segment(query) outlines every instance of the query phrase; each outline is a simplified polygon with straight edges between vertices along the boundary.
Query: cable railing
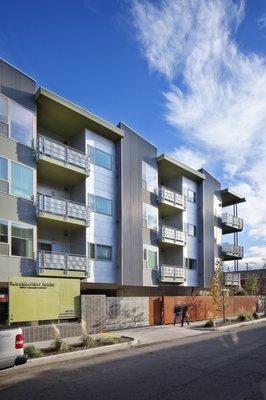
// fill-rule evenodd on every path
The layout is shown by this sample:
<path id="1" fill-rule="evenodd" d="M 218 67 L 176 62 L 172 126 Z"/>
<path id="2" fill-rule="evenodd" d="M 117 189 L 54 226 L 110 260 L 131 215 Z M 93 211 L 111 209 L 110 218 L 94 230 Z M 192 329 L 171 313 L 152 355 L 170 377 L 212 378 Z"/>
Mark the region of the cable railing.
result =
<path id="1" fill-rule="evenodd" d="M 223 242 L 221 247 L 222 253 L 228 256 L 232 256 L 242 258 L 244 254 L 244 248 L 243 246 L 235 245 L 227 242 Z"/>
<path id="2" fill-rule="evenodd" d="M 227 213 L 223 213 L 221 219 L 222 224 L 230 226 L 239 230 L 242 230 L 243 228 L 243 219 L 232 215 L 232 214 Z"/>

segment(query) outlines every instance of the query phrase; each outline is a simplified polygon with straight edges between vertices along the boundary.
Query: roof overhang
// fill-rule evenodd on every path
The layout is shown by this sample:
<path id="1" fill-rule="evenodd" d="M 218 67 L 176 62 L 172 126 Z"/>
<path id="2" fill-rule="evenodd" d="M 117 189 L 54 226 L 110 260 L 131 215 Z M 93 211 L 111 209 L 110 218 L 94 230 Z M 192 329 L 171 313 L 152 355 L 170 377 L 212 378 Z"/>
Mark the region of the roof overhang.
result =
<path id="1" fill-rule="evenodd" d="M 51 92 L 43 88 L 39 88 L 35 96 L 37 107 L 37 119 L 39 126 L 47 130 L 53 131 L 68 138 L 76 134 L 86 128 L 90 129 L 114 141 L 117 141 L 124 137 L 123 131 L 117 127 L 109 123 L 95 115 Z"/>
<path id="2" fill-rule="evenodd" d="M 201 182 L 201 181 L 205 180 L 205 175 L 202 173 L 184 164 L 179 162 L 171 157 L 165 154 L 161 154 L 157 159 L 159 172 L 161 179 L 170 179 L 176 177 L 177 175 L 181 175 L 186 177 L 197 182 Z"/>
<path id="3" fill-rule="evenodd" d="M 222 202 L 222 206 L 225 207 L 240 203 L 244 202 L 246 201 L 245 197 L 239 195 L 228 188 L 226 188 L 222 190 L 221 189 L 220 194 Z"/>

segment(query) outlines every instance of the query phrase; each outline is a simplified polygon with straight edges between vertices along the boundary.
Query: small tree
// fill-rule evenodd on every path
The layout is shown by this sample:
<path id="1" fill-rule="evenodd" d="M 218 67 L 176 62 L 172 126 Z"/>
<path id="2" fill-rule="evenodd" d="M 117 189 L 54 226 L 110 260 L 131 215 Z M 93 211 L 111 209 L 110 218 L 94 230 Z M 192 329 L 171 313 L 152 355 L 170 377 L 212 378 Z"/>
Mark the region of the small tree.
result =
<path id="1" fill-rule="evenodd" d="M 259 285 L 259 279 L 256 275 L 252 275 L 246 280 L 245 284 L 245 288 L 248 294 L 251 295 L 256 295 L 258 293 Z"/>
<path id="2" fill-rule="evenodd" d="M 226 311 L 229 304 L 228 303 L 228 298 L 230 294 L 229 289 L 226 288 L 225 273 L 224 275 L 223 268 L 223 263 L 220 259 L 216 263 L 215 270 L 211 285 L 210 292 L 212 299 L 217 311 L 223 312 L 222 313 L 223 317 L 223 321 L 225 324 L 226 320 Z"/>

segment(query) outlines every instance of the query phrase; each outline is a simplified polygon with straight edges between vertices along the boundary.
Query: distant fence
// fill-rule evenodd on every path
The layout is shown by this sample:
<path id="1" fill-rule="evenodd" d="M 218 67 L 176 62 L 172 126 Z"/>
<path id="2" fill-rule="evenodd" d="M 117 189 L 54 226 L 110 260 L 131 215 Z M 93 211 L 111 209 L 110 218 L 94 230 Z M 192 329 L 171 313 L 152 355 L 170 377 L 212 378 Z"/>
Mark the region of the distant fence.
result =
<path id="1" fill-rule="evenodd" d="M 222 316 L 222 312 L 217 311 L 215 306 L 210 296 L 190 296 L 186 297 L 182 296 L 166 296 L 163 298 L 164 318 L 164 323 L 169 324 L 173 322 L 173 312 L 175 304 L 179 302 L 188 304 L 189 314 L 189 319 L 192 321 L 197 321 L 208 319 L 211 317 L 218 317 Z M 239 314 L 244 311 L 250 313 L 254 312 L 258 303 L 258 296 L 234 296 L 230 297 L 226 300 L 228 303 L 228 307 L 226 307 L 226 316 L 235 316 Z"/>

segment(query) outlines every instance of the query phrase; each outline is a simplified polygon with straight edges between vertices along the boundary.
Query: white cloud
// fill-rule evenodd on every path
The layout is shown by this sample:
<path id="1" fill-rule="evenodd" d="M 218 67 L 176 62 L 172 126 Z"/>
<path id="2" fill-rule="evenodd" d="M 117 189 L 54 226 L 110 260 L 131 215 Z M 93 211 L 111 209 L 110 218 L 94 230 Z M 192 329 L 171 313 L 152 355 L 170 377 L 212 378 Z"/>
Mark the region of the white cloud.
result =
<path id="1" fill-rule="evenodd" d="M 195 169 L 199 169 L 203 167 L 206 163 L 207 161 L 204 155 L 199 152 L 200 151 L 195 151 L 190 148 L 188 148 L 184 146 L 177 148 L 175 148 L 173 152 L 170 153 L 170 156 L 176 159 L 184 164 L 189 166 Z"/>
<path id="2" fill-rule="evenodd" d="M 165 115 L 166 121 L 182 133 L 188 143 L 198 144 L 199 148 L 206 148 L 206 157 L 216 161 L 216 166 L 221 172 L 219 176 L 246 196 L 248 202 L 243 207 L 243 215 L 248 227 L 248 235 L 252 238 L 259 238 L 266 241 L 266 185 L 264 176 L 266 171 L 266 61 L 263 56 L 255 54 L 244 54 L 234 39 L 234 34 L 244 17 L 244 1 L 236 3 L 230 0 L 165 0 L 160 2 L 142 1 L 135 0 L 132 10 L 138 39 L 142 53 L 151 69 L 165 76 L 169 84 L 169 89 L 164 94 L 166 111 Z M 181 157 L 182 148 L 175 153 Z M 186 158 L 187 149 L 183 157 Z"/>
<path id="3" fill-rule="evenodd" d="M 234 34 L 244 17 L 244 1 L 236 3 L 230 0 L 167 0 L 156 2 L 135 0 L 132 10 L 138 39 L 143 56 L 147 59 L 150 68 L 165 76 L 169 84 L 169 89 L 164 94 L 166 111 L 165 115 L 166 121 L 178 130 L 189 143 L 198 144 L 199 148 L 206 150 L 204 160 L 209 158 L 216 161 L 216 170 L 220 170 L 220 178 L 231 185 L 247 198 L 247 203 L 241 208 L 247 225 L 249 238 L 266 240 L 266 185 L 265 181 L 266 161 L 266 61 L 263 56 L 255 54 L 245 54 L 241 51 L 234 38 Z M 174 150 L 175 156 L 189 164 L 189 156 L 196 153 L 182 148 Z M 199 158 L 191 157 L 197 166 Z M 262 249 L 266 257 L 266 247 Z"/>

